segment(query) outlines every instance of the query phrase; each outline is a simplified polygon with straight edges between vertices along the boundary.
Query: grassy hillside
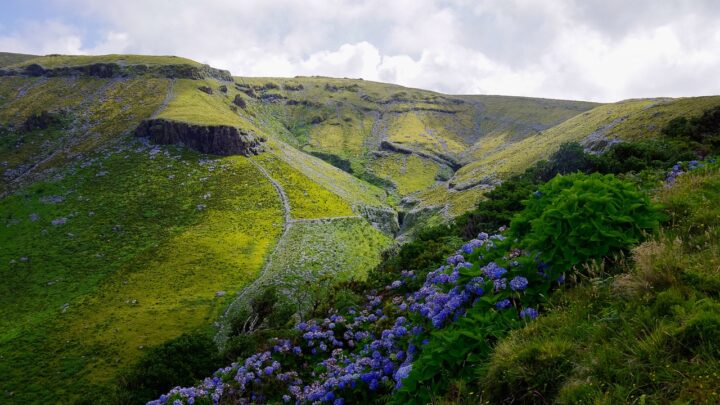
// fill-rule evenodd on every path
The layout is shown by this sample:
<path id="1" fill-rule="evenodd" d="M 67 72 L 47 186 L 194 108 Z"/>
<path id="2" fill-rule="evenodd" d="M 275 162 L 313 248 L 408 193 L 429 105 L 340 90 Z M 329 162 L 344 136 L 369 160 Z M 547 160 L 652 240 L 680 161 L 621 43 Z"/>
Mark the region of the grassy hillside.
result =
<path id="1" fill-rule="evenodd" d="M 0 52 L 0 68 L 7 66 L 18 64 L 30 59 L 36 58 L 38 56 L 33 55 L 13 53 L 4 52 Z"/>
<path id="2" fill-rule="evenodd" d="M 440 223 L 473 208 L 488 190 L 501 180 L 550 155 L 563 142 L 576 139 L 593 145 L 652 136 L 673 116 L 689 116 L 720 103 L 720 98 L 637 100 L 605 105 L 581 102 L 494 96 L 452 96 L 369 81 L 318 77 L 274 78 L 180 78 L 170 69 L 143 76 L 140 69 L 102 79 L 70 69 L 68 75 L 30 77 L 17 75 L 0 77 L 0 210 L 5 225 L 0 231 L 0 274 L 6 282 L 0 287 L 0 366 L 0 389 L 11 403 L 66 402 L 90 398 L 109 399 L 120 372 L 137 363 L 147 352 L 187 333 L 222 334 L 235 325 L 231 310 L 255 306 L 267 285 L 283 285 L 287 302 L 309 290 L 327 288 L 340 281 L 360 281 L 383 260 L 382 253 L 395 243 L 398 213 L 403 213 L 402 238 L 423 224 Z M 259 156 L 210 157 L 177 145 L 155 146 L 132 136 L 138 124 L 149 117 L 203 126 L 233 126 L 266 140 Z M 192 66 L 207 74 L 204 65 L 182 58 L 132 55 L 56 56 L 7 61 L 16 68 L 37 63 L 48 69 L 107 63 L 161 67 Z M 315 310 L 309 300 L 298 312 Z"/>
<path id="3" fill-rule="evenodd" d="M 569 119 L 561 124 L 513 143 L 509 142 L 509 135 L 495 135 L 485 148 L 479 147 L 473 151 L 475 160 L 461 168 L 451 181 L 457 184 L 469 183 L 489 177 L 506 178 L 512 174 L 519 173 L 535 161 L 546 158 L 564 142 L 582 142 L 590 148 L 601 150 L 605 146 L 621 140 L 651 139 L 660 137 L 660 132 L 667 122 L 676 117 L 685 116 L 697 116 L 707 109 L 720 105 L 720 96 L 672 99 L 638 99 L 603 105 Z"/>

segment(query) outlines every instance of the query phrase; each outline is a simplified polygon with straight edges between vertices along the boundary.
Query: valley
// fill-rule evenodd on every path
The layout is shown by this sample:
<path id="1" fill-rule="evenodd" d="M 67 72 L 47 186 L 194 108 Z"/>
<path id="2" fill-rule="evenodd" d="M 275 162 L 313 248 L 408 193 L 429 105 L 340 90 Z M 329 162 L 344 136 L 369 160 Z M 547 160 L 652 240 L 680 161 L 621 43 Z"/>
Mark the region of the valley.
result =
<path id="1" fill-rule="evenodd" d="M 720 96 L 626 100 L 611 104 L 489 95 L 449 95 L 364 80 L 321 77 L 267 78 L 233 76 L 228 72 L 179 57 L 128 55 L 82 56 L 38 56 L 2 53 L 0 57 L 0 207 L 4 226 L 0 228 L 0 347 L 0 391 L 5 403 L 80 402 L 89 398 L 112 403 L 116 382 L 151 349 L 189 333 L 203 333 L 221 348 L 229 345 L 240 323 L 244 329 L 268 290 L 276 291 L 275 302 L 293 308 L 285 322 L 306 319 L 334 284 L 366 282 L 369 274 L 404 243 L 414 241 L 425 228 L 451 223 L 477 207 L 491 190 L 557 152 L 566 142 L 576 142 L 595 155 L 618 143 L 656 139 L 672 119 L 697 116 L 720 105 Z"/>

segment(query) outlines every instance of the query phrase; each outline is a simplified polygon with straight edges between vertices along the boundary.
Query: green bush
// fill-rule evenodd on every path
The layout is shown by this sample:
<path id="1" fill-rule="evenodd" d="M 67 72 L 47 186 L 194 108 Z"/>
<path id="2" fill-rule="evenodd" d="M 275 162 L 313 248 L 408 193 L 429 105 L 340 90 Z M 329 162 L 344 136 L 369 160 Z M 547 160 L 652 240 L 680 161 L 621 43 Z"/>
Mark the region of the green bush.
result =
<path id="1" fill-rule="evenodd" d="M 543 186 L 527 200 L 525 209 L 511 221 L 511 235 L 521 241 L 523 247 L 539 252 L 541 259 L 552 267 L 548 276 L 553 279 L 574 266 L 591 259 L 601 258 L 640 241 L 646 232 L 655 230 L 658 226 L 659 214 L 657 209 L 644 194 L 636 190 L 635 186 L 612 175 L 586 174 L 577 173 L 565 176 L 558 176 Z"/>
<path id="2" fill-rule="evenodd" d="M 176 386 L 188 386 L 209 375 L 224 363 L 219 354 L 210 334 L 197 332 L 190 334 L 184 334 L 161 345 L 150 349 L 134 367 L 126 372 L 120 379 L 117 402 L 128 404 L 143 404 L 150 400 L 154 399 Z"/>

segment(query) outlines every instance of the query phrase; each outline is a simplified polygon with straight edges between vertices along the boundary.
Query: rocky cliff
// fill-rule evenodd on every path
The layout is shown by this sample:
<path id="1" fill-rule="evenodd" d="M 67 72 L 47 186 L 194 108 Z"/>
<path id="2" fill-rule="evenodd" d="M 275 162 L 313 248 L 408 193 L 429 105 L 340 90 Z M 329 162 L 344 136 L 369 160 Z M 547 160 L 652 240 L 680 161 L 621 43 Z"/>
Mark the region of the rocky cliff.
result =
<path id="1" fill-rule="evenodd" d="M 225 156 L 230 155 L 240 155 L 247 156 L 256 155 L 263 152 L 263 143 L 265 139 L 231 126 L 221 125 L 205 126 L 161 119 L 144 120 L 136 129 L 135 136 L 144 137 L 157 144 L 171 144 L 182 145 L 205 153 Z"/>
<path id="2" fill-rule="evenodd" d="M 230 71 L 213 68 L 207 65 L 196 66 L 187 64 L 159 65 L 145 65 L 141 64 L 125 65 L 117 63 L 98 63 L 66 67 L 46 68 L 39 64 L 34 63 L 23 67 L 0 69 L 0 76 L 26 76 L 33 77 L 44 76 L 48 77 L 69 76 L 78 76 L 83 75 L 104 78 L 129 77 L 144 75 L 181 79 L 200 79 L 211 78 L 223 81 L 233 81 Z"/>

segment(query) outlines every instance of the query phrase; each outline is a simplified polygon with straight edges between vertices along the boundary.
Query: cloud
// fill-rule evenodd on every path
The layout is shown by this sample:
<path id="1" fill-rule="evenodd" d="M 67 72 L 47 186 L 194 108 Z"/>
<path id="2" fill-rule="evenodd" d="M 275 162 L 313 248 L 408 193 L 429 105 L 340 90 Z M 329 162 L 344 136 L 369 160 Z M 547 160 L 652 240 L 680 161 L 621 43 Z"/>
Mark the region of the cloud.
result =
<path id="1" fill-rule="evenodd" d="M 61 12 L 44 20 L 30 21 L 12 31 L 0 27 L 0 48 L 7 51 L 38 53 L 125 53 L 176 54 L 230 70 L 237 75 L 268 76 L 321 75 L 379 80 L 450 93 L 484 93 L 612 101 L 631 97 L 682 96 L 720 93 L 720 79 L 714 72 L 720 71 L 720 3 L 713 0 L 689 2 L 678 0 L 658 1 L 584 0 L 545 1 L 525 0 L 308 0 L 304 1 L 220 0 L 199 2 L 190 0 L 126 0 L 118 3 L 94 0 L 51 0 Z"/>

